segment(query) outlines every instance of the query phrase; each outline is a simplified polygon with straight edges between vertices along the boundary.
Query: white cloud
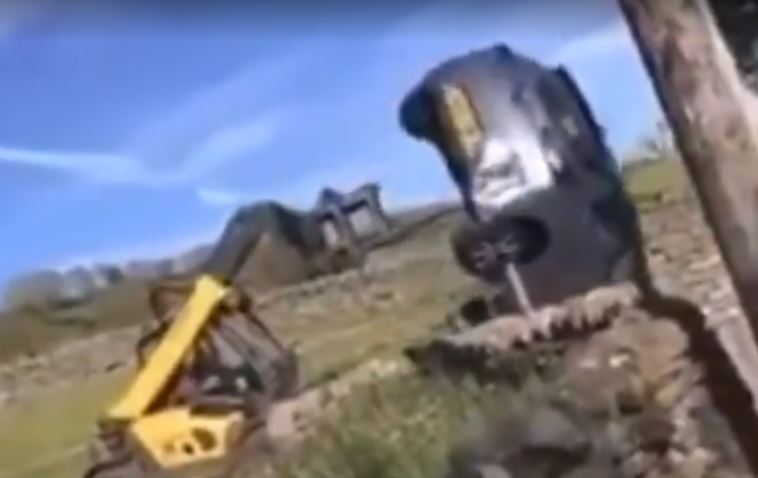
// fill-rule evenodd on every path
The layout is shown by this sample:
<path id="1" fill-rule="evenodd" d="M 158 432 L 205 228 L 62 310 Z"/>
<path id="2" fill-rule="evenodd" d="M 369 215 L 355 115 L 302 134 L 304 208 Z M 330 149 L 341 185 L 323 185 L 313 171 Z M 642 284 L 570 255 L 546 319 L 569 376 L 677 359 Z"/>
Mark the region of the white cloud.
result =
<path id="1" fill-rule="evenodd" d="M 98 183 L 115 183 L 151 186 L 180 185 L 193 185 L 213 174 L 220 167 L 229 162 L 252 154 L 274 141 L 285 128 L 292 113 L 291 109 L 280 105 L 268 107 L 264 104 L 285 81 L 297 79 L 299 74 L 319 56 L 324 45 L 318 48 L 309 45 L 301 51 L 293 52 L 282 59 L 272 61 L 266 60 L 247 66 L 220 82 L 199 91 L 166 113 L 153 117 L 115 152 L 85 152 L 45 151 L 0 144 L 0 162 L 30 165 L 73 174 L 82 179 Z M 0 7 L 0 36 L 3 31 L 4 19 Z"/>
<path id="2" fill-rule="evenodd" d="M 237 158 L 242 155 L 249 154 L 266 146 L 276 139 L 277 135 L 285 129 L 287 122 L 292 116 L 290 110 L 282 107 L 257 117 L 249 121 L 233 124 L 215 130 L 202 141 L 194 147 L 189 162 L 192 166 L 189 172 L 195 176 L 198 176 L 229 160 Z"/>
<path id="3" fill-rule="evenodd" d="M 620 50 L 628 48 L 631 44 L 628 29 L 623 19 L 619 18 L 607 24 L 602 27 L 588 32 L 570 41 L 557 50 L 550 58 L 551 61 L 567 62 L 582 61 L 613 53 Z"/>
<path id="4" fill-rule="evenodd" d="M 242 205 L 253 200 L 253 199 L 249 194 L 241 192 L 218 188 L 206 187 L 202 187 L 197 189 L 197 195 L 198 199 L 207 205 L 225 207 Z"/>
<path id="5" fill-rule="evenodd" d="M 251 154 L 273 141 L 285 126 L 287 116 L 284 110 L 279 109 L 271 112 L 265 112 L 242 124 L 225 126 L 211 132 L 191 146 L 189 155 L 174 168 L 158 169 L 133 156 L 110 153 L 46 151 L 0 146 L 0 163 L 12 163 L 40 167 L 72 174 L 82 179 L 98 183 L 113 183 L 158 186 L 191 184 L 203 179 L 224 163 L 243 153 Z"/>
<path id="6" fill-rule="evenodd" d="M 310 45 L 300 51 L 292 51 L 282 58 L 262 60 L 247 65 L 220 82 L 199 90 L 175 107 L 162 114 L 150 119 L 125 142 L 123 149 L 141 157 L 153 157 L 159 160 L 164 160 L 188 149 L 194 145 L 198 137 L 208 137 L 218 130 L 220 126 L 249 120 L 251 112 L 263 108 L 288 81 L 293 81 L 303 76 L 307 68 L 322 55 L 321 49 Z"/>
<path id="7" fill-rule="evenodd" d="M 66 172 L 86 177 L 91 180 L 99 182 L 117 182 L 124 181 L 129 182 L 138 180 L 147 175 L 145 167 L 133 158 L 107 153 L 46 151 L 0 146 L 0 162 L 28 165 Z"/>

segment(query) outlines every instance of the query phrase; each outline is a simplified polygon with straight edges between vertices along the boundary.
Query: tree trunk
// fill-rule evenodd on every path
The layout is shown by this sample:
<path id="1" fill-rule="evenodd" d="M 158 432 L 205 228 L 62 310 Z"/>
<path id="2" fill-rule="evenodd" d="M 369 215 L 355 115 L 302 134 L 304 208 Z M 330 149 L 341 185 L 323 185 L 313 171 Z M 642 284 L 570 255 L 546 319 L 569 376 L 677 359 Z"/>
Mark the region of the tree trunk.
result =
<path id="1" fill-rule="evenodd" d="M 758 337 L 758 136 L 745 108 L 748 95 L 741 81 L 734 61 L 721 35 L 706 0 L 618 0 L 669 123 L 682 158 L 699 198 L 705 218 L 712 229 L 748 322 L 736 322 L 719 335 L 721 346 L 728 350 L 732 362 L 739 371 L 745 386 L 751 390 L 752 402 L 739 407 L 728 405 L 732 413 L 730 422 L 754 471 L 758 474 L 758 441 L 755 437 L 758 397 L 758 355 L 755 351 Z M 729 402 L 738 393 L 732 393 L 723 403 Z"/>
<path id="2" fill-rule="evenodd" d="M 676 141 L 701 202 L 705 216 L 713 231 L 732 278 L 743 308 L 750 322 L 754 336 L 758 337 L 758 138 L 743 108 L 744 91 L 733 61 L 716 29 L 709 8 L 703 0 L 619 0 L 663 108 L 670 122 Z"/>

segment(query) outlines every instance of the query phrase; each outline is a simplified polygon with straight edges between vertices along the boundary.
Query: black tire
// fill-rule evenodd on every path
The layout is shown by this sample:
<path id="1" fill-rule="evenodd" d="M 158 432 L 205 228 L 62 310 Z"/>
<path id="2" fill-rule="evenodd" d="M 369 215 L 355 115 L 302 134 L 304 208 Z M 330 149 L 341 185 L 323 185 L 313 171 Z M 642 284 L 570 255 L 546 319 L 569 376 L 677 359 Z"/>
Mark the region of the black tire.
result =
<path id="1" fill-rule="evenodd" d="M 539 220 L 524 216 L 515 216 L 499 215 L 482 224 L 468 221 L 460 225 L 452 234 L 451 243 L 455 258 L 464 271 L 489 283 L 503 283 L 506 279 L 505 265 L 508 260 L 518 265 L 531 263 L 543 254 L 550 245 L 551 239 L 547 227 Z M 504 244 L 508 244 L 508 252 L 502 251 L 498 256 L 482 261 L 477 255 L 483 249 L 492 249 Z"/>

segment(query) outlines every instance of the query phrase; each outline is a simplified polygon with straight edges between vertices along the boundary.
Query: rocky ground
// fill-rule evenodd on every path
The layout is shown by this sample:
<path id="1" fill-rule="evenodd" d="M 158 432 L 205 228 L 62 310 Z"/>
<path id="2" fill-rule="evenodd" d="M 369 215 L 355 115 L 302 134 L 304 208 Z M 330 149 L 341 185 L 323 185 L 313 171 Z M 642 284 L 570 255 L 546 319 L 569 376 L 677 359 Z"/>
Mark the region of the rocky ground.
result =
<path id="1" fill-rule="evenodd" d="M 568 303 L 539 311 L 535 318 L 502 317 L 462 331 L 451 330 L 406 352 L 419 370 L 458 379 L 472 374 L 488 383 L 518 388 L 523 378 L 539 374 L 550 386 L 535 403 L 492 416 L 479 435 L 458 444 L 451 453 L 444 478 L 499 478 L 588 477 L 661 478 L 749 477 L 757 452 L 754 437 L 755 421 L 749 397 L 750 375 L 756 351 L 714 243 L 690 195 L 682 198 L 663 198 L 642 214 L 649 258 L 658 287 L 671 298 L 651 303 L 640 299 L 633 287 L 600 289 Z M 306 401 L 289 403 L 278 418 L 294 416 L 293 408 L 313 409 L 313 396 Z M 293 429 L 294 418 L 283 422 Z"/>
<path id="2" fill-rule="evenodd" d="M 738 306 L 737 298 L 722 260 L 719 255 L 712 235 L 706 226 L 701 214 L 692 197 L 688 196 L 662 205 L 642 216 L 642 224 L 647 243 L 649 262 L 659 288 L 667 293 L 689 299 L 698 305 L 707 318 L 707 327 L 717 335 L 721 343 L 731 356 L 742 378 L 757 397 L 758 385 L 755 380 L 755 374 L 750 372 L 758 367 L 758 356 L 746 319 Z"/>
<path id="3" fill-rule="evenodd" d="M 408 350 L 411 358 L 424 373 L 460 378 L 470 373 L 489 383 L 520 388 L 527 378 L 539 375 L 550 387 L 530 406 L 495 414 L 480 436 L 463 443 L 453 452 L 447 478 L 486 477 L 667 477 L 751 477 L 741 447 L 740 437 L 731 429 L 729 419 L 750 420 L 750 413 L 735 417 L 732 404 L 724 408 L 725 388 L 731 386 L 722 380 L 728 366 L 714 370 L 711 355 L 707 364 L 700 353 L 704 338 L 693 333 L 685 322 L 702 320 L 695 308 L 676 311 L 647 304 L 632 285 L 593 290 L 587 295 L 536 311 L 534 317 L 512 316 L 499 317 L 472 328 L 451 332 Z M 712 387 L 714 377 L 720 382 Z"/>

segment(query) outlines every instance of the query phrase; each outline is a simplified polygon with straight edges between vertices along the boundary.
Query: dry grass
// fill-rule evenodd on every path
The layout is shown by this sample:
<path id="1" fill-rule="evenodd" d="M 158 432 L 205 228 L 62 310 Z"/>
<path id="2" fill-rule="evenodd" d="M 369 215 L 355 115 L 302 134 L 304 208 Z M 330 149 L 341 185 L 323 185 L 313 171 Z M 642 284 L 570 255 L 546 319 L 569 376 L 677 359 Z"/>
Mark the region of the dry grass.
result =
<path id="1" fill-rule="evenodd" d="M 115 398 L 128 376 L 122 372 L 99 376 L 71 387 L 64 387 L 47 391 L 43 394 L 9 406 L 0 413 L 0 478 L 59 478 L 80 476 L 85 456 L 83 445 L 94 430 L 95 422 L 104 405 Z"/>
<path id="2" fill-rule="evenodd" d="M 626 188 L 640 210 L 644 211 L 659 204 L 661 200 L 680 200 L 691 194 L 690 184 L 683 163 L 676 160 L 668 160 L 664 161 L 648 161 L 632 164 L 624 170 L 624 180 Z"/>
<path id="3" fill-rule="evenodd" d="M 41 354 L 53 347 L 68 341 L 79 339 L 144 321 L 150 312 L 147 306 L 147 289 L 144 284 L 135 281 L 123 283 L 103 292 L 90 303 L 82 306 L 59 310 L 30 309 L 9 311 L 0 315 L 0 362 L 22 355 Z"/>

